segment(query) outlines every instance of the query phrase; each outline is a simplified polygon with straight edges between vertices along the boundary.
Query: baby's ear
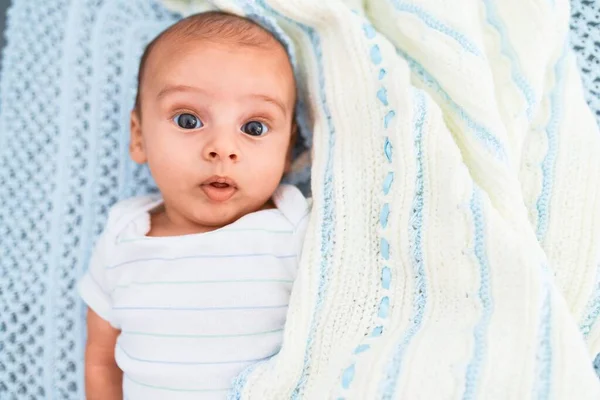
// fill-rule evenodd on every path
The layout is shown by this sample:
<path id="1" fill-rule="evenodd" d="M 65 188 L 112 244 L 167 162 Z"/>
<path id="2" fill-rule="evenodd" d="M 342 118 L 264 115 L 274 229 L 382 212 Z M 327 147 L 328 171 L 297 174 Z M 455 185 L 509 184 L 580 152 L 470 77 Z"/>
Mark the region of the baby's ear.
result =
<path id="1" fill-rule="evenodd" d="M 130 143 L 129 147 L 130 155 L 133 161 L 139 164 L 143 164 L 146 163 L 147 159 L 145 152 L 142 134 L 140 113 L 136 108 L 131 112 L 130 119 Z"/>

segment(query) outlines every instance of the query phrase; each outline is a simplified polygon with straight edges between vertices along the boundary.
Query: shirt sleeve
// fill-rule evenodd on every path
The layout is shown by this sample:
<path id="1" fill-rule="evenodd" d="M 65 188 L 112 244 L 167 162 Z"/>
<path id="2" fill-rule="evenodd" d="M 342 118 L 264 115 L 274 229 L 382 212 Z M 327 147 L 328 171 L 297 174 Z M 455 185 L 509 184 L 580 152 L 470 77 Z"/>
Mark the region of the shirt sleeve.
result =
<path id="1" fill-rule="evenodd" d="M 109 244 L 109 238 L 106 230 L 99 238 L 94 250 L 89 264 L 88 269 L 79 282 L 78 287 L 78 291 L 85 304 L 103 319 L 110 323 L 115 329 L 120 329 L 120 324 L 116 321 L 112 307 L 112 289 L 107 278 L 106 262 Z"/>
<path id="2" fill-rule="evenodd" d="M 108 268 L 115 250 L 117 238 L 123 227 L 129 223 L 138 212 L 146 211 L 163 201 L 159 195 L 148 195 L 125 199 L 115 204 L 109 211 L 104 231 L 97 240 L 88 268 L 78 284 L 78 290 L 79 294 L 88 307 L 114 327 L 120 330 L 120 323 L 113 309 L 113 296 L 115 277 Z"/>

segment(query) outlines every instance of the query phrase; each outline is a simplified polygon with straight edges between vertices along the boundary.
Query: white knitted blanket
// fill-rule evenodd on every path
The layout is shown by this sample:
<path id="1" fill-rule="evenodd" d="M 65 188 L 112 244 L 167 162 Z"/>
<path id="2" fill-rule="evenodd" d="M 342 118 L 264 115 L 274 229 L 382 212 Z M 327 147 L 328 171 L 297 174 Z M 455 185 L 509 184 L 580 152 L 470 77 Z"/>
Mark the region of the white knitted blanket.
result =
<path id="1" fill-rule="evenodd" d="M 591 365 L 600 348 L 600 251 L 600 133 L 585 102 L 575 61 L 567 43 L 569 8 L 567 0 L 267 0 L 245 1 L 216 0 L 215 7 L 257 19 L 287 43 L 295 64 L 308 119 L 313 135 L 312 189 L 315 204 L 292 297 L 281 354 L 248 370 L 239 378 L 233 398 L 266 399 L 391 399 L 600 399 L 600 383 Z M 166 1 L 167 5 L 186 14 L 207 9 L 206 1 Z"/>

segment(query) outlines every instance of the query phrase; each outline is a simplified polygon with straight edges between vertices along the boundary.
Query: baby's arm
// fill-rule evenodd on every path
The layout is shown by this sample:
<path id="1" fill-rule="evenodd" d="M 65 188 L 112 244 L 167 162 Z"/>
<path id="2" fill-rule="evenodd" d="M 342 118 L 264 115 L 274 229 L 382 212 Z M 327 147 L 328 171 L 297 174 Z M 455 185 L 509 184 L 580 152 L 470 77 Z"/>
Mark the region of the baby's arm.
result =
<path id="1" fill-rule="evenodd" d="M 116 341 L 120 332 L 99 316 L 92 309 L 88 308 L 87 319 L 87 330 L 88 334 L 85 355 L 85 376 L 86 396 L 87 400 L 122 400 L 122 382 L 123 376 L 122 372 L 117 365 L 114 357 Z"/>

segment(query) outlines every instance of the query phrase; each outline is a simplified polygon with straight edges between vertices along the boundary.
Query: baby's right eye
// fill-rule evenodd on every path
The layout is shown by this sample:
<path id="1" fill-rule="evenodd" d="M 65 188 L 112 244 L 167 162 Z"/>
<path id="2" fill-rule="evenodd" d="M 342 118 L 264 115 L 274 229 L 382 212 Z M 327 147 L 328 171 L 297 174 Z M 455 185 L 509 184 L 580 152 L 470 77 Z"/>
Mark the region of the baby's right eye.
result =
<path id="1" fill-rule="evenodd" d="M 203 127 L 203 124 L 199 118 L 192 114 L 188 113 L 182 113 L 176 115 L 173 120 L 180 128 L 185 129 L 198 129 Z"/>

